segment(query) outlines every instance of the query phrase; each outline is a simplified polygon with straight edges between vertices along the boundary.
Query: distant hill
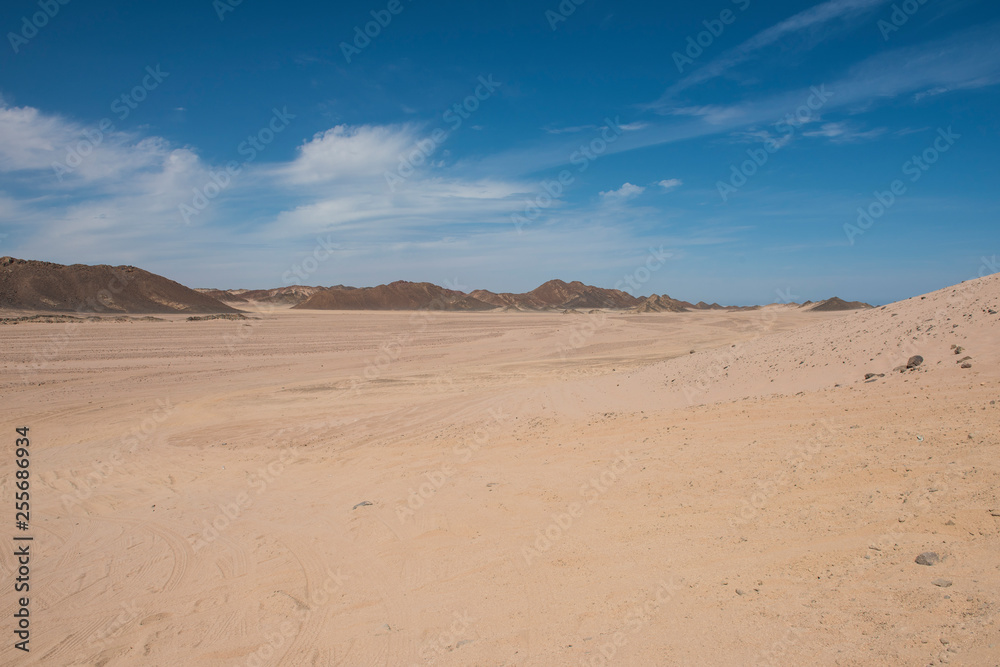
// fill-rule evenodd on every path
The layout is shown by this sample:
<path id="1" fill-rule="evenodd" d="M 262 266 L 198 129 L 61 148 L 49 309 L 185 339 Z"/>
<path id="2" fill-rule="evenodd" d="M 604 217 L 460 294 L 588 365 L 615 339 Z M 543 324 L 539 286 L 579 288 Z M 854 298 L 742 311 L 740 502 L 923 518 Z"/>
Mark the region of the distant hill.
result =
<path id="1" fill-rule="evenodd" d="M 506 293 L 494 293 L 487 290 L 475 290 L 469 295 L 479 300 L 500 307 L 511 307 L 526 310 L 597 308 L 624 309 L 636 306 L 644 300 L 620 290 L 600 288 L 586 285 L 578 281 L 567 283 L 561 280 L 552 280 L 527 293 L 520 294 Z"/>
<path id="2" fill-rule="evenodd" d="M 684 312 L 692 308 L 692 304 L 674 299 L 666 295 L 659 296 L 654 294 L 644 300 L 638 305 L 631 309 L 630 312 L 640 313 L 663 312 Z"/>
<path id="3" fill-rule="evenodd" d="M 847 302 L 837 297 L 833 297 L 824 301 L 819 302 L 806 309 L 812 311 L 827 312 L 866 309 L 874 307 L 869 304 L 857 301 L 851 302 Z"/>
<path id="4" fill-rule="evenodd" d="M 233 289 L 228 290 L 208 289 L 196 289 L 200 292 L 226 303 L 265 303 L 279 305 L 296 305 L 303 302 L 315 294 L 329 288 L 296 285 L 292 286 L 259 290 Z M 340 287 L 344 289 L 353 289 L 355 288 Z"/>
<path id="5" fill-rule="evenodd" d="M 292 307 L 298 309 L 329 310 L 414 310 L 481 311 L 495 309 L 494 305 L 479 300 L 460 291 L 449 290 L 430 283 L 416 283 L 404 281 L 398 281 L 385 285 L 375 287 L 359 288 L 332 287 L 316 293 L 306 300 Z"/>
<path id="6" fill-rule="evenodd" d="M 504 312 L 541 311 L 580 312 L 601 309 L 640 313 L 754 310 L 760 306 L 739 307 L 677 300 L 665 294 L 639 298 L 621 290 L 595 287 L 578 281 L 551 280 L 526 293 L 495 293 L 488 290 L 475 290 L 467 294 L 424 282 L 397 281 L 386 285 L 359 288 L 340 285 L 329 287 L 295 285 L 268 289 L 191 289 L 163 277 L 132 266 L 113 266 L 64 265 L 5 257 L 0 260 L 0 309 L 148 314 L 154 313 L 216 314 L 240 312 L 234 305 L 269 304 L 316 310 L 397 310 L 500 311 Z M 865 309 L 873 307 L 863 302 L 850 302 L 834 297 L 815 304 L 808 302 L 800 307 L 805 310 L 830 311 Z"/>
<path id="7" fill-rule="evenodd" d="M 195 314 L 240 312 L 208 295 L 203 294 L 166 278 L 132 266 L 84 265 L 63 265 L 46 262 L 3 257 L 0 261 L 0 308 L 11 309 L 68 312 L 117 313 L 180 313 Z"/>

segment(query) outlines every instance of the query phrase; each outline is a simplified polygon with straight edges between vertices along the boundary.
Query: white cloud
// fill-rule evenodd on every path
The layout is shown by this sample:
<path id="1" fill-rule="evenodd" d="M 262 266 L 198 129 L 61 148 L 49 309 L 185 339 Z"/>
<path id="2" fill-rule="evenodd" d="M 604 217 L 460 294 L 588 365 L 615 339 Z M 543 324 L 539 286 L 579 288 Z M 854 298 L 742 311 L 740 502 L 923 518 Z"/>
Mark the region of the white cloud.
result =
<path id="1" fill-rule="evenodd" d="M 0 102 L 0 173 L 40 172 L 38 181 L 45 185 L 62 185 L 69 188 L 85 185 L 92 188 L 97 181 L 112 184 L 137 170 L 158 170 L 173 152 L 165 141 L 157 137 L 144 138 L 97 123 L 87 125 L 67 120 L 59 116 L 45 114 L 32 107 L 9 107 Z M 51 183 L 43 183 L 47 179 L 51 179 Z"/>
<path id="2" fill-rule="evenodd" d="M 670 191 L 679 187 L 683 184 L 682 180 L 674 178 L 672 179 L 667 179 L 659 181 L 657 184 L 667 191 Z"/>
<path id="3" fill-rule="evenodd" d="M 644 187 L 635 185 L 630 183 L 624 183 L 619 189 L 615 190 L 600 192 L 600 196 L 606 200 L 613 201 L 622 201 L 631 199 L 641 194 L 645 191 Z"/>
<path id="4" fill-rule="evenodd" d="M 401 157 L 419 150 L 417 142 L 420 138 L 413 126 L 355 126 L 339 125 L 315 136 L 300 147 L 297 158 L 282 170 L 288 181 L 294 184 L 314 184 L 338 180 L 354 180 L 360 178 L 383 175 L 387 171 L 398 167 Z"/>

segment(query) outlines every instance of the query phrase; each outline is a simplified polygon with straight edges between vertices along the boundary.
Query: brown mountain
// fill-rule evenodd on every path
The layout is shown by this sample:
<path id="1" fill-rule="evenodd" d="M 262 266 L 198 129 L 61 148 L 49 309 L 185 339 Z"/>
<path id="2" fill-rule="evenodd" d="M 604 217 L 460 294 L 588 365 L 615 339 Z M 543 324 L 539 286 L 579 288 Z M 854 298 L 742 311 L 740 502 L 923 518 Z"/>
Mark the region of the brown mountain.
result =
<path id="1" fill-rule="evenodd" d="M 329 288 L 295 285 L 285 287 L 259 290 L 233 289 L 227 290 L 207 289 L 196 290 L 226 303 L 268 303 L 278 305 L 296 305 L 303 302 L 315 294 Z M 353 288 L 340 287 L 344 289 L 355 289 Z"/>
<path id="2" fill-rule="evenodd" d="M 631 309 L 630 312 L 639 313 L 664 312 L 684 312 L 691 309 L 692 304 L 674 299 L 666 295 L 659 296 L 654 294 L 644 300 L 638 305 Z"/>
<path id="3" fill-rule="evenodd" d="M 46 262 L 3 257 L 0 261 L 0 308 L 67 312 L 122 313 L 235 313 L 237 310 L 215 299 L 160 276 L 132 266 L 85 265 L 77 264 L 69 266 Z"/>
<path id="4" fill-rule="evenodd" d="M 367 288 L 354 288 L 334 287 L 318 292 L 303 302 L 292 307 L 299 309 L 328 310 L 429 310 L 472 311 L 493 310 L 495 306 L 477 299 L 460 291 L 449 290 L 430 283 L 415 283 L 404 281 L 397 281 L 390 284 Z"/>
<path id="5" fill-rule="evenodd" d="M 822 301 L 811 307 L 807 310 L 816 311 L 841 311 L 850 310 L 869 309 L 873 307 L 869 304 L 857 301 L 851 302 L 847 302 L 837 297 Z"/>
<path id="6" fill-rule="evenodd" d="M 622 309 L 634 307 L 644 301 L 618 289 L 607 289 L 590 286 L 578 281 L 567 283 L 561 280 L 552 280 L 525 294 L 495 293 L 485 290 L 476 290 L 469 294 L 476 299 L 500 307 L 512 306 L 517 308 L 538 310 L 547 309 L 601 308 Z"/>

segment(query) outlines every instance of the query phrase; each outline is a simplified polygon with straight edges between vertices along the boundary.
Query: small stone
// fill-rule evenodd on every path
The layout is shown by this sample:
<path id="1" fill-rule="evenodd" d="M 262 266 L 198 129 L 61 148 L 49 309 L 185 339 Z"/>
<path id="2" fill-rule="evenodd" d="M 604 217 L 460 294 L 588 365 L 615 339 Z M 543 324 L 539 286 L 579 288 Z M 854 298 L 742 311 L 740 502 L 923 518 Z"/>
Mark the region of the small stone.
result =
<path id="1" fill-rule="evenodd" d="M 905 372 L 906 368 L 906 366 L 905 365 L 901 365 L 896 367 L 895 367 L 892 372 L 901 372 L 899 373 Z"/>
<path id="2" fill-rule="evenodd" d="M 911 369 L 919 367 L 924 361 L 923 357 L 919 355 L 913 355 L 908 361 L 906 365 L 907 369 Z"/>
<path id="3" fill-rule="evenodd" d="M 934 586 L 945 588 L 952 586 L 952 581 L 942 578 L 938 578 L 931 582 Z"/>
<path id="4" fill-rule="evenodd" d="M 954 349 L 954 353 L 957 355 L 962 353 L 964 350 L 964 348 L 960 346 L 956 346 Z"/>
<path id="5" fill-rule="evenodd" d="M 927 566 L 932 566 L 940 561 L 939 555 L 935 552 L 924 552 L 917 556 L 914 563 Z"/>
<path id="6" fill-rule="evenodd" d="M 949 519 L 945 524 L 947 526 L 952 526 L 956 525 L 954 520 Z"/>
<path id="7" fill-rule="evenodd" d="M 971 363 L 966 362 L 966 363 L 961 364 L 961 368 L 964 369 L 968 369 L 972 367 Z"/>
<path id="8" fill-rule="evenodd" d="M 737 588 L 735 592 L 736 592 L 736 594 L 741 596 L 745 595 L 745 591 L 743 589 L 739 588 Z"/>
<path id="9" fill-rule="evenodd" d="M 369 506 L 373 505 L 373 503 L 369 501 L 362 501 L 354 506 L 351 510 L 356 509 L 359 507 L 365 506 Z"/>
<path id="10" fill-rule="evenodd" d="M 972 359 L 972 357 L 967 355 L 966 356 L 956 362 L 956 363 L 960 363 L 968 361 Z"/>

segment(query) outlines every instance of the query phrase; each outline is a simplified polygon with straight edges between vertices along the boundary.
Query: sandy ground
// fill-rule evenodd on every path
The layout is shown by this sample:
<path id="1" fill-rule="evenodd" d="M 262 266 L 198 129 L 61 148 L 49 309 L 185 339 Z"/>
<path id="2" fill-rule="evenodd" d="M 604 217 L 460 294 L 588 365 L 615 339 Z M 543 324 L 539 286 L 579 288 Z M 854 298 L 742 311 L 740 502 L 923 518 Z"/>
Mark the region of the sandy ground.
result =
<path id="1" fill-rule="evenodd" d="M 12 453 L 16 426 L 31 427 L 31 653 L 13 650 L 14 595 L 4 582 L 5 642 L 0 663 L 24 665 L 852 665 L 1000 665 L 1000 314 L 1000 277 L 994 276 L 872 311 L 811 314 L 781 305 L 746 313 L 604 314 L 260 312 L 253 321 L 26 324 L 0 327 L 2 433 Z M 2 459 L 2 497 L 13 538 L 13 453 Z M 5 583 L 16 576 L 12 547 L 0 556 Z M 891 372 L 915 353 L 926 359 L 916 371 Z M 940 554 L 940 563 L 926 567 L 913 561 L 926 550 Z"/>

